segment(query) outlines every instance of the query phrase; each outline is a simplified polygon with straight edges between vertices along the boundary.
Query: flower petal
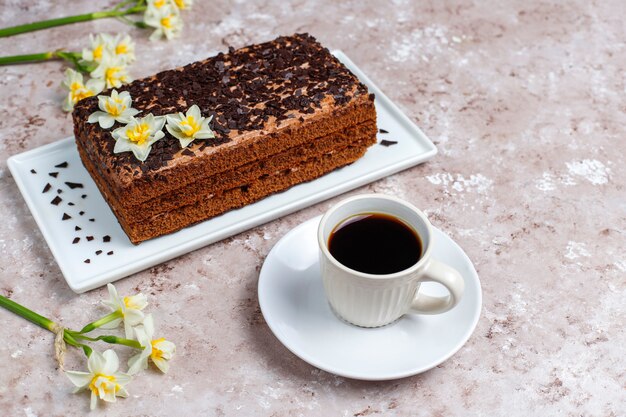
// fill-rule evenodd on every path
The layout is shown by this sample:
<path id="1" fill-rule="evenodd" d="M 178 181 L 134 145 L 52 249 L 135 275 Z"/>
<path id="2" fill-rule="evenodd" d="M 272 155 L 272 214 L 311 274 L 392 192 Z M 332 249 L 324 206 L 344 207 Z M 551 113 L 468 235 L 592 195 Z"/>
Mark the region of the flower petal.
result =
<path id="1" fill-rule="evenodd" d="M 114 350 L 108 349 L 102 354 L 106 362 L 101 372 L 101 373 L 109 375 L 114 373 L 118 371 L 119 365 L 119 360 L 117 355 Z"/>
<path id="2" fill-rule="evenodd" d="M 167 373 L 169 369 L 169 362 L 163 359 L 158 359 L 152 358 L 153 363 L 164 373 Z"/>
<path id="3" fill-rule="evenodd" d="M 107 114 L 106 114 L 99 117 L 98 120 L 100 127 L 104 129 L 108 129 L 112 127 L 115 123 L 115 119 L 109 115 Z"/>
<path id="4" fill-rule="evenodd" d="M 97 400 L 98 398 L 96 394 L 92 390 L 91 397 L 90 406 L 90 410 L 94 410 L 96 408 L 97 404 Z"/>
<path id="5" fill-rule="evenodd" d="M 79 371 L 65 371 L 66 375 L 75 386 L 81 389 L 87 387 L 91 381 L 93 376 L 91 373 Z"/>
<path id="6" fill-rule="evenodd" d="M 101 373 L 103 368 L 106 364 L 106 360 L 100 352 L 93 350 L 88 359 L 88 367 L 89 371 L 93 374 Z"/>

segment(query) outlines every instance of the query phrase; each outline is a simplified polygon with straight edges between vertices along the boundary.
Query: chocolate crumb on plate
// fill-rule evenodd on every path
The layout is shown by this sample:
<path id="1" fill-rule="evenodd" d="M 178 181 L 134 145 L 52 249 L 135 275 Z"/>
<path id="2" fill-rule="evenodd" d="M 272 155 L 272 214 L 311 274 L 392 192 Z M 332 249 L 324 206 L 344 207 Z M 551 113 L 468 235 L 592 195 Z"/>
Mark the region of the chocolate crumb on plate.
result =
<path id="1" fill-rule="evenodd" d="M 53 205 L 59 205 L 59 204 L 62 200 L 62 198 L 61 198 L 57 195 L 50 203 Z"/>
<path id="2" fill-rule="evenodd" d="M 72 218 L 71 216 L 66 213 L 63 213 L 62 221 L 63 219 L 64 221 Z"/>
<path id="3" fill-rule="evenodd" d="M 79 231 L 82 230 L 79 226 L 75 226 L 75 231 Z"/>
<path id="4" fill-rule="evenodd" d="M 68 166 L 68 162 L 63 162 L 54 166 L 57 168 L 67 168 Z"/>
<path id="5" fill-rule="evenodd" d="M 56 190 L 57 194 L 61 194 L 63 191 L 60 189 L 58 189 Z"/>
<path id="6" fill-rule="evenodd" d="M 75 237 L 72 242 L 72 244 L 76 244 L 80 241 L 80 237 Z"/>
<path id="7" fill-rule="evenodd" d="M 85 199 L 87 196 L 88 195 L 84 194 L 80 196 L 82 197 L 80 198 Z"/>
<path id="8" fill-rule="evenodd" d="M 47 183 L 44 188 L 43 187 L 42 193 L 45 193 L 49 191 L 52 187 L 50 183 Z"/>
<path id="9" fill-rule="evenodd" d="M 50 172 L 49 175 L 50 176 L 54 178 L 57 178 L 58 174 L 58 172 Z"/>
<path id="10" fill-rule="evenodd" d="M 36 174 L 37 173 L 36 170 L 32 169 L 29 171 L 33 174 Z"/>
<path id="11" fill-rule="evenodd" d="M 84 188 L 83 184 L 82 183 L 66 182 L 64 183 L 71 189 L 80 188 Z"/>
<path id="12" fill-rule="evenodd" d="M 72 202 L 69 202 L 68 204 L 69 206 L 73 206 L 76 205 Z"/>
<path id="13" fill-rule="evenodd" d="M 80 216 L 84 215 L 85 212 L 84 211 L 80 211 L 79 214 Z"/>
<path id="14" fill-rule="evenodd" d="M 93 236 L 86 236 L 87 241 L 91 241 L 95 239 L 94 238 Z"/>
<path id="15" fill-rule="evenodd" d="M 96 255 L 100 255 L 103 251 L 102 250 L 99 250 L 95 251 L 95 253 Z"/>
<path id="16" fill-rule="evenodd" d="M 379 143 L 383 146 L 388 147 L 392 145 L 394 145 L 398 143 L 397 141 L 383 140 Z"/>
<path id="17" fill-rule="evenodd" d="M 107 251 L 107 255 L 110 255 L 108 256 L 113 255 L 114 252 L 113 251 L 109 251 L 108 253 Z"/>
<path id="18" fill-rule="evenodd" d="M 94 218 L 90 218 L 89 221 L 91 222 L 95 222 L 95 219 Z"/>
<path id="19" fill-rule="evenodd" d="M 387 130 L 383 129 L 379 129 L 379 133 L 385 134 L 389 133 Z"/>
<path id="20" fill-rule="evenodd" d="M 85 263 L 89 264 L 90 263 L 90 259 L 85 259 L 84 262 Z"/>
<path id="21" fill-rule="evenodd" d="M 103 242 L 109 242 L 111 241 L 111 237 L 109 235 L 105 235 L 103 238 Z"/>

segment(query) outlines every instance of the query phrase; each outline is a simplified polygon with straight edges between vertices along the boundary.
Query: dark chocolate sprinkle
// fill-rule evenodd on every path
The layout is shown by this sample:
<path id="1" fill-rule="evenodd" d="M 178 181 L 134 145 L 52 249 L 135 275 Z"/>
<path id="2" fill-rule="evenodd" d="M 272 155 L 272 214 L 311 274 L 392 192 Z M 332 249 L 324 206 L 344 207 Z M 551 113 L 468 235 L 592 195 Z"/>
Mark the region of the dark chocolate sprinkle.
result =
<path id="1" fill-rule="evenodd" d="M 108 253 L 107 251 L 107 255 L 113 255 L 114 252 L 113 251 L 109 251 Z"/>
<path id="2" fill-rule="evenodd" d="M 29 171 L 33 174 L 36 174 L 37 173 L 36 170 L 32 169 Z"/>
<path id="3" fill-rule="evenodd" d="M 87 196 L 88 195 L 84 194 L 80 196 L 82 197 L 80 198 L 85 199 Z"/>
<path id="4" fill-rule="evenodd" d="M 85 263 L 89 264 L 90 263 L 90 259 L 85 259 L 84 262 Z"/>
<path id="5" fill-rule="evenodd" d="M 94 218 L 90 218 L 89 221 L 91 222 L 95 222 L 95 219 Z"/>
<path id="6" fill-rule="evenodd" d="M 52 188 L 51 184 L 47 183 L 44 188 L 42 192 L 42 193 L 46 193 L 47 192 Z"/>
<path id="7" fill-rule="evenodd" d="M 80 211 L 79 214 L 81 216 L 85 214 L 85 212 L 84 211 Z"/>
<path id="8" fill-rule="evenodd" d="M 94 238 L 93 236 L 86 236 L 87 241 L 91 241 L 95 239 Z"/>
<path id="9" fill-rule="evenodd" d="M 58 189 L 56 190 L 57 194 L 61 194 L 63 191 L 60 189 Z"/>
<path id="10" fill-rule="evenodd" d="M 103 238 L 103 242 L 109 242 L 111 241 L 111 237 L 109 235 L 105 235 Z"/>
<path id="11" fill-rule="evenodd" d="M 80 241 L 80 237 L 75 237 L 72 242 L 72 244 L 76 244 Z"/>
<path id="12" fill-rule="evenodd" d="M 56 178 L 57 178 L 58 174 L 58 172 L 51 172 L 50 171 L 49 176 Z"/>
<path id="13" fill-rule="evenodd" d="M 383 146 L 388 147 L 392 145 L 394 145 L 398 143 L 397 141 L 385 140 L 383 140 L 379 143 Z"/>
<path id="14" fill-rule="evenodd" d="M 82 230 L 79 226 L 75 226 L 75 231 L 79 231 Z"/>
<path id="15" fill-rule="evenodd" d="M 68 164 L 68 162 L 63 162 L 57 165 L 54 166 L 57 168 L 67 168 Z"/>
<path id="16" fill-rule="evenodd" d="M 195 153 L 187 148 L 182 151 L 182 155 L 191 156 L 191 157 L 195 156 Z"/>
<path id="17" fill-rule="evenodd" d="M 65 182 L 66 185 L 71 189 L 79 188 L 83 188 L 83 184 L 81 183 Z"/>
<path id="18" fill-rule="evenodd" d="M 63 220 L 67 220 L 72 218 L 71 216 L 66 213 L 64 213 L 62 219 Z"/>
<path id="19" fill-rule="evenodd" d="M 95 251 L 95 253 L 96 255 L 100 255 L 102 252 L 102 250 L 99 250 Z"/>
<path id="20" fill-rule="evenodd" d="M 55 197 L 50 203 L 54 205 L 59 205 L 60 202 L 62 202 L 62 198 L 58 197 L 60 196 L 55 196 Z"/>
<path id="21" fill-rule="evenodd" d="M 385 134 L 389 133 L 387 130 L 383 129 L 379 129 L 379 133 Z"/>
<path id="22" fill-rule="evenodd" d="M 68 202 L 68 206 L 73 206 L 76 205 L 72 202 Z"/>

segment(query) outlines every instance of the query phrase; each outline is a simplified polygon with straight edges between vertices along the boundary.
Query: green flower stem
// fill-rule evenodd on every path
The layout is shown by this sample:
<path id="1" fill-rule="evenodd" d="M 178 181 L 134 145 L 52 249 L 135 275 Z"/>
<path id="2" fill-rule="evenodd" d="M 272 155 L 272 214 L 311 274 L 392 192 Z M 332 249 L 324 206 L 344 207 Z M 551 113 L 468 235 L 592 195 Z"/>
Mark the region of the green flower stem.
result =
<path id="1" fill-rule="evenodd" d="M 19 63 L 30 62 L 34 62 L 50 60 L 58 59 L 61 58 L 53 52 L 43 52 L 45 53 L 40 53 L 21 55 L 8 56 L 0 57 L 0 65 L 6 65 Z"/>
<path id="2" fill-rule="evenodd" d="M 116 344 L 123 345 L 138 349 L 142 349 L 144 348 L 138 341 L 122 338 L 116 336 L 110 335 L 102 335 L 95 337 L 87 337 L 82 334 L 78 333 L 72 333 L 72 336 L 77 339 L 86 340 L 94 342 L 99 341 L 103 341 L 110 344 Z"/>
<path id="3" fill-rule="evenodd" d="M 80 331 L 75 333 L 82 334 L 87 333 L 97 328 L 101 327 L 101 326 L 117 319 L 123 318 L 123 314 L 122 314 L 121 310 L 117 310 L 95 321 L 90 323 L 83 327 Z"/>
<path id="4" fill-rule="evenodd" d="M 88 346 L 84 344 L 80 343 L 75 339 L 76 333 L 68 329 L 64 329 L 64 341 L 69 345 L 82 348 L 84 353 L 88 357 L 90 356 L 93 350 Z"/>
<path id="5" fill-rule="evenodd" d="M 47 330 L 52 331 L 56 327 L 56 323 L 43 316 L 42 316 L 19 304 L 11 300 L 6 297 L 0 295 L 0 305 L 6 309 Z"/>
<path id="6" fill-rule="evenodd" d="M 2 29 L 0 29 L 0 37 L 5 37 L 55 27 L 75 23 L 100 19 L 105 18 L 124 16 L 130 14 L 139 13 L 146 10 L 146 6 L 143 5 L 144 1 L 136 1 L 134 6 L 123 9 L 115 9 L 78 15 L 59 18 L 19 25 Z"/>

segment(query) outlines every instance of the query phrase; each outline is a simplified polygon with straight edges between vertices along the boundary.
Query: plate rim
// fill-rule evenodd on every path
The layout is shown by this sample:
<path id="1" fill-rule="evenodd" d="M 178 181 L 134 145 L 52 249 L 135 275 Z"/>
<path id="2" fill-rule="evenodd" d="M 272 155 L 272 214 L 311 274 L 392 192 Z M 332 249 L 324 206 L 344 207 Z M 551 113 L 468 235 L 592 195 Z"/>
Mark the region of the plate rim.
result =
<path id="1" fill-rule="evenodd" d="M 276 328 L 276 322 L 268 321 L 266 313 L 267 306 L 263 300 L 261 287 L 264 274 L 267 275 L 267 260 L 274 254 L 281 242 L 299 231 L 310 223 L 319 222 L 323 215 L 319 215 L 302 222 L 283 235 L 274 245 L 265 258 L 258 276 L 257 295 L 260 309 L 266 323 L 277 340 L 293 354 L 314 367 L 338 376 L 359 380 L 370 381 L 383 381 L 400 379 L 420 374 L 434 368 L 447 360 L 459 351 L 467 342 L 475 331 L 482 312 L 482 286 L 475 267 L 463 249 L 453 239 L 440 229 L 434 226 L 435 231 L 446 237 L 459 253 L 463 259 L 471 268 L 471 275 L 477 287 L 476 307 L 473 311 L 471 323 L 465 330 L 463 335 L 450 351 L 428 365 L 411 369 L 406 371 L 374 376 L 370 374 L 360 374 L 338 370 L 326 365 L 307 353 L 295 351 L 285 340 L 286 336 Z"/>
<path id="2" fill-rule="evenodd" d="M 376 96 L 377 105 L 386 107 L 403 127 L 410 133 L 411 139 L 417 142 L 425 151 L 397 159 L 383 168 L 367 172 L 363 175 L 358 175 L 329 188 L 322 188 L 292 202 L 274 207 L 249 217 L 238 223 L 217 231 L 166 244 L 163 249 L 140 259 L 135 259 L 113 268 L 99 271 L 85 277 L 71 270 L 72 261 L 54 244 L 51 234 L 38 210 L 38 204 L 31 198 L 30 191 L 23 180 L 20 165 L 32 159 L 54 150 L 65 150 L 73 145 L 73 135 L 11 156 L 6 161 L 12 176 L 68 285 L 75 293 L 82 293 L 138 272 L 155 265 L 172 259 L 228 237 L 318 203 L 422 163 L 434 157 L 438 151 L 434 144 L 414 122 L 373 83 L 348 56 L 339 49 L 331 52 L 352 71 Z M 201 227 L 212 218 L 188 228 Z M 157 239 L 167 238 L 174 235 L 170 234 Z"/>

